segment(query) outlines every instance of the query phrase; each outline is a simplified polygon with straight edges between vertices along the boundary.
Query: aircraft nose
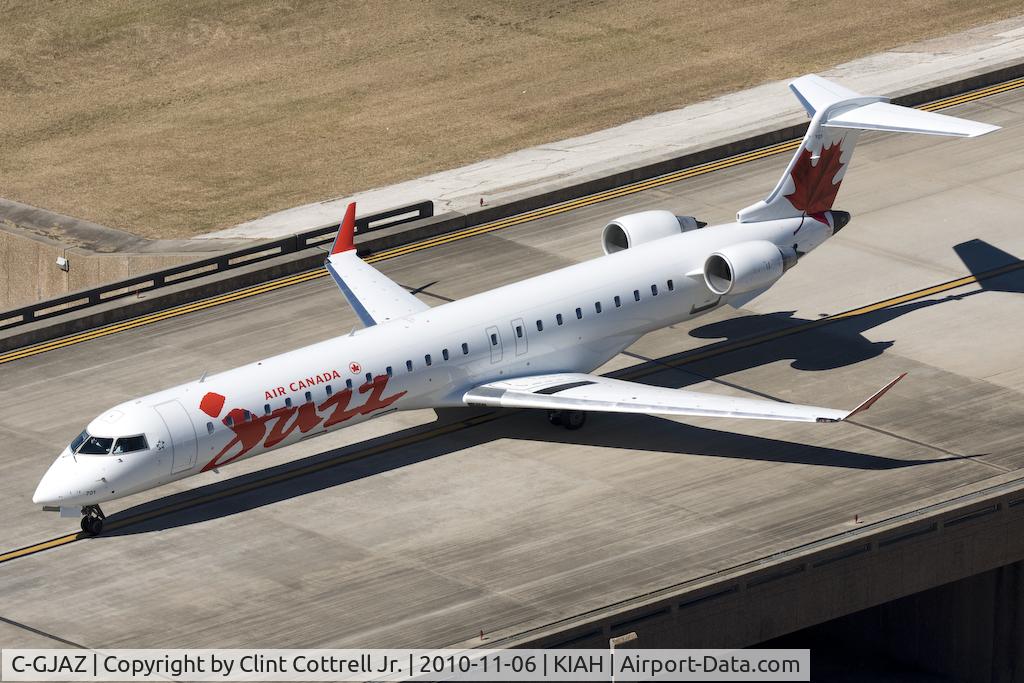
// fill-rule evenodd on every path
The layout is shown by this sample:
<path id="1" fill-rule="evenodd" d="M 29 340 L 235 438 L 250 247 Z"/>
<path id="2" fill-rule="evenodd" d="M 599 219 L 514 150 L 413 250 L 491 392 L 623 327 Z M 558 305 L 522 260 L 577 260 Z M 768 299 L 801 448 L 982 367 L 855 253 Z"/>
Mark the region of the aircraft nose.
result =
<path id="1" fill-rule="evenodd" d="M 44 505 L 59 505 L 62 498 L 66 497 L 68 493 L 67 479 L 65 475 L 67 468 L 66 464 L 62 461 L 66 459 L 62 456 L 57 458 L 44 475 L 37 486 L 32 498 L 33 504 Z"/>

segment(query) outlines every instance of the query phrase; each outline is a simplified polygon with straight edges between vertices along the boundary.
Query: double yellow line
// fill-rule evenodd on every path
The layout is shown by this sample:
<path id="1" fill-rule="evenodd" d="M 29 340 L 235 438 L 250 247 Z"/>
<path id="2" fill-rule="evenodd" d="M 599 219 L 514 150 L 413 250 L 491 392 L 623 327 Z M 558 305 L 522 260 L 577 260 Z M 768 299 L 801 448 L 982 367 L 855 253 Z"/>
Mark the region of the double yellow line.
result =
<path id="1" fill-rule="evenodd" d="M 371 264 L 467 238 L 499 230 L 687 179 L 796 149 L 801 140 L 791 140 L 679 171 L 488 223 L 376 253 L 364 259 Z M 28 357 L 198 311 L 210 308 L 323 277 L 327 273 L 322 269 L 316 269 L 139 317 L 126 321 L 0 354 L 0 364 Z M 1024 78 L 1020 78 L 923 105 L 920 109 L 932 111 L 954 106 L 1023 87 Z"/>

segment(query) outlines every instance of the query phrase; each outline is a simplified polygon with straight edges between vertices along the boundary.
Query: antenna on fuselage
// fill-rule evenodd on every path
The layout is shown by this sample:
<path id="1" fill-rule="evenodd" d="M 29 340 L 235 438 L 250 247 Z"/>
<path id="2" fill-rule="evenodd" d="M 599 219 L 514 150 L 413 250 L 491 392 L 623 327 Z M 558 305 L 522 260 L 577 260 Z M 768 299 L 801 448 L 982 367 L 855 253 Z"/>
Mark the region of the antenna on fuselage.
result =
<path id="1" fill-rule="evenodd" d="M 205 380 L 207 376 L 208 372 L 208 370 L 204 370 L 203 374 L 202 375 L 199 380 L 199 383 L 203 383 Z"/>

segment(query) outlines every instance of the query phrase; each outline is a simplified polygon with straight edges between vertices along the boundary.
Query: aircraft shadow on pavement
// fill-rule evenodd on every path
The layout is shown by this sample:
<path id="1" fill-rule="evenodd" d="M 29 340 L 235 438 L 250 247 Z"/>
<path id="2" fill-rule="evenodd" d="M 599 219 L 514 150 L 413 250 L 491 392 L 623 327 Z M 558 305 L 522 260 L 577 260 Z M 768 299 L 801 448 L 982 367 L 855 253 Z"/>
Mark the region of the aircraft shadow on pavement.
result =
<path id="1" fill-rule="evenodd" d="M 571 431 L 548 424 L 544 411 L 509 411 L 503 411 L 496 419 L 357 460 L 331 465 L 310 473 L 287 477 L 291 472 L 345 458 L 348 453 L 429 431 L 440 423 L 451 422 L 450 415 L 440 416 L 438 422 L 393 433 L 379 438 L 211 484 L 135 506 L 107 517 L 108 530 L 102 536 L 128 535 L 189 525 L 224 517 L 331 488 L 473 447 L 508 439 L 691 455 L 705 455 L 771 462 L 787 462 L 849 469 L 888 470 L 975 457 L 954 456 L 932 459 L 905 460 L 698 427 L 646 415 L 601 414 L 592 416 L 583 430 Z M 165 508 L 174 510 L 118 528 L 118 522 L 158 512 Z M 452 409 L 448 412 L 464 419 L 471 409 Z M 262 486 L 259 481 L 281 478 Z M 487 411 L 471 411 L 477 414 L 491 414 Z M 207 503 L 196 499 L 214 498 Z M 337 495 L 345 495 L 342 487 Z"/>
<path id="2" fill-rule="evenodd" d="M 490 411 L 466 408 L 438 411 L 438 421 L 164 497 L 109 515 L 107 536 L 129 535 L 184 526 L 220 518 L 316 492 L 501 439 L 529 440 L 685 455 L 700 455 L 865 470 L 889 470 L 978 457 L 973 455 L 906 460 L 704 428 L 644 415 L 594 414 L 583 430 L 570 432 L 547 424 L 543 411 L 502 411 L 496 418 L 353 461 L 334 464 L 354 452 L 405 439 L 475 416 L 490 415 Z M 1024 269 L 982 281 L 980 290 L 904 304 L 842 320 L 784 338 L 737 349 L 681 368 L 666 365 L 682 362 L 689 355 L 802 322 L 790 312 L 746 316 L 705 325 L 690 331 L 696 337 L 727 340 L 695 350 L 646 362 L 629 370 L 641 373 L 643 382 L 678 387 L 789 358 L 794 369 L 823 370 L 846 366 L 875 357 L 891 347 L 894 342 L 873 342 L 863 337 L 865 331 L 916 310 L 963 299 L 987 291 L 1024 293 Z M 974 275 L 1019 261 L 1015 258 L 978 239 L 954 247 Z M 120 522 L 149 515 L 153 517 L 119 526 Z M 288 476 L 295 471 L 309 468 L 316 471 Z"/>
<path id="3" fill-rule="evenodd" d="M 829 370 L 851 365 L 879 356 L 894 345 L 894 341 L 872 341 L 863 335 L 868 331 L 915 311 L 964 300 L 986 292 L 1024 293 L 1024 269 L 1016 269 L 1004 274 L 980 280 L 976 289 L 939 298 L 923 299 L 825 323 L 808 333 L 790 335 L 684 365 L 678 369 L 693 375 L 691 383 L 717 377 L 787 359 L 794 369 L 809 371 Z M 713 344 L 666 358 L 663 362 L 675 365 L 698 353 L 703 354 L 716 348 L 731 345 L 775 331 L 816 322 L 795 317 L 793 310 L 760 315 L 751 315 L 715 322 L 692 329 L 689 333 L 696 338 L 721 340 Z M 954 249 L 973 276 L 977 276 L 1004 266 L 1020 263 L 1019 259 L 979 239 L 975 239 L 956 245 Z"/>

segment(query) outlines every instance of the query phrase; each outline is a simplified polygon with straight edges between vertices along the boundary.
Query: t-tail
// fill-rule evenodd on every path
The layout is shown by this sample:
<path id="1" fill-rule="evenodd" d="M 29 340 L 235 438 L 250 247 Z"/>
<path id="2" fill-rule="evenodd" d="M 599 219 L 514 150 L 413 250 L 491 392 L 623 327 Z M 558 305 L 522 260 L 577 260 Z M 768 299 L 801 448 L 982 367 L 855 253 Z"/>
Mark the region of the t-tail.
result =
<path id="1" fill-rule="evenodd" d="M 738 211 L 737 222 L 746 223 L 785 218 L 812 216 L 826 223 L 825 214 L 831 210 L 861 131 L 871 130 L 965 137 L 974 137 L 998 130 L 997 126 L 891 104 L 886 97 L 862 95 L 812 73 L 795 80 L 788 85 L 811 117 L 811 122 L 802 143 L 775 188 L 765 199 Z M 849 214 L 843 214 L 845 223 Z"/>

